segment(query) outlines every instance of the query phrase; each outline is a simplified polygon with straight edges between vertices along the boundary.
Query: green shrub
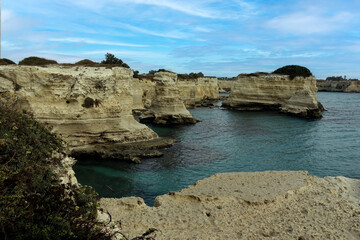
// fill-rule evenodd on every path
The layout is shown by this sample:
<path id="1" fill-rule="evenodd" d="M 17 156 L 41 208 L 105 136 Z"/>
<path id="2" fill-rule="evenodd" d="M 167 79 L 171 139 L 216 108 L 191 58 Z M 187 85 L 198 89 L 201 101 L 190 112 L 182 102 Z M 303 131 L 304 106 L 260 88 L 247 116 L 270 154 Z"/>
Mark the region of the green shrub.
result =
<path id="1" fill-rule="evenodd" d="M 28 57 L 19 62 L 19 65 L 23 65 L 38 66 L 49 65 L 54 64 L 58 64 L 55 60 L 51 60 L 43 58 L 37 57 Z"/>
<path id="2" fill-rule="evenodd" d="M 58 176 L 54 171 L 55 168 L 62 168 L 61 162 L 63 147 L 62 140 L 50 132 L 42 125 L 29 116 L 15 112 L 0 106 L 0 239 L 38 239 L 110 239 L 110 234 L 101 231 L 102 226 L 97 220 L 97 194 L 91 187 L 60 184 Z"/>
<path id="3" fill-rule="evenodd" d="M 312 74 L 310 70 L 305 67 L 300 66 L 296 65 L 288 65 L 278 69 L 273 72 L 274 74 L 289 75 L 290 79 L 293 79 L 298 76 L 307 77 L 312 76 Z"/>
<path id="4" fill-rule="evenodd" d="M 76 62 L 75 65 L 82 66 L 93 66 L 99 64 L 91 60 L 87 59 L 83 59 L 83 60 Z"/>
<path id="5" fill-rule="evenodd" d="M 101 64 L 114 65 L 118 65 L 122 67 L 129 68 L 130 68 L 129 66 L 120 59 L 119 59 L 114 55 L 110 53 L 107 53 L 105 56 L 105 60 L 102 61 Z"/>
<path id="6" fill-rule="evenodd" d="M 0 65 L 10 65 L 17 64 L 11 60 L 5 58 L 1 58 L 3 59 L 0 59 Z"/>
<path id="7" fill-rule="evenodd" d="M 94 107 L 95 102 L 94 99 L 90 98 L 91 97 L 86 97 L 83 104 L 81 105 L 86 108 L 90 108 Z"/>

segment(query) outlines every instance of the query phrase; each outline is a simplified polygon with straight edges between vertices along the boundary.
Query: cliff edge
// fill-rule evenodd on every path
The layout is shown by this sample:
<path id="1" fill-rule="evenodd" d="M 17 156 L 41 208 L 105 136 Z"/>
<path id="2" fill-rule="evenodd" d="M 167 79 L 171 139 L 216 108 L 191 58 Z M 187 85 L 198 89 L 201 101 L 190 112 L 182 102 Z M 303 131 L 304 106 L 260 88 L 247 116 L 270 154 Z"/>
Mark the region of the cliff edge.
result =
<path id="1" fill-rule="evenodd" d="M 124 157 L 123 151 L 117 150 L 116 144 L 121 144 L 123 149 L 125 144 L 129 144 L 141 142 L 155 141 L 159 138 L 156 133 L 146 126 L 137 122 L 132 115 L 133 103 L 133 73 L 131 69 L 119 67 L 108 68 L 104 67 L 69 67 L 56 65 L 45 67 L 23 66 L 0 66 L 0 100 L 13 107 L 32 113 L 36 119 L 51 126 L 54 132 L 58 133 L 65 139 L 69 146 L 70 153 L 75 155 L 80 154 L 94 154 L 102 157 L 133 158 L 134 152 L 128 154 Z"/>
<path id="2" fill-rule="evenodd" d="M 150 229 L 154 230 L 151 235 L 155 239 L 360 239 L 360 180 L 351 179 L 343 177 L 330 177 L 320 178 L 311 176 L 306 172 L 283 172 L 271 171 L 269 172 L 239 173 L 228 173 L 216 174 L 182 190 L 163 195 L 156 198 L 154 207 L 147 206 L 141 198 L 131 197 L 116 199 L 101 198 L 100 205 L 109 211 L 114 221 L 121 221 L 124 234 L 131 238 L 142 234 Z"/>

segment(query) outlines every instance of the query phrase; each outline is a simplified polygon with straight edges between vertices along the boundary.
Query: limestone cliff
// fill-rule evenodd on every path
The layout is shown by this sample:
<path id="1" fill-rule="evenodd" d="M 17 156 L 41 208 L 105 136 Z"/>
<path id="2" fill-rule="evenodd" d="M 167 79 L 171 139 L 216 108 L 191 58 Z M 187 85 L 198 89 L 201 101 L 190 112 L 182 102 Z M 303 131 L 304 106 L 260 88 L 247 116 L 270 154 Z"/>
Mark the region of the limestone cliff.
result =
<path id="1" fill-rule="evenodd" d="M 240 74 L 235 82 L 231 91 L 229 99 L 222 104 L 225 107 L 241 110 L 274 110 L 306 118 L 321 118 L 322 105 L 317 100 L 316 91 L 317 93 L 316 80 L 313 76 L 307 77 L 296 77 L 292 79 L 288 75 L 268 74 Z"/>
<path id="2" fill-rule="evenodd" d="M 353 92 L 360 93 L 360 81 L 354 80 L 338 80 L 340 81 L 332 80 L 317 80 L 317 83 L 318 91 L 337 92 Z"/>
<path id="3" fill-rule="evenodd" d="M 226 92 L 230 92 L 233 85 L 235 81 L 236 80 L 220 80 L 218 81 L 219 85 L 219 91 L 224 93 Z"/>
<path id="4" fill-rule="evenodd" d="M 99 67 L 69 67 L 61 66 L 41 67 L 19 66 L 0 66 L 0 85 L 1 101 L 13 101 L 13 106 L 31 112 L 35 118 L 52 126 L 54 131 L 62 136 L 68 142 L 71 153 L 82 152 L 88 153 L 102 151 L 99 147 L 109 143 L 116 143 L 123 144 L 135 142 L 153 140 L 158 138 L 157 134 L 144 125 L 137 122 L 132 116 L 133 102 L 133 74 L 130 69 L 118 67 L 111 68 Z"/>
<path id="5" fill-rule="evenodd" d="M 165 125 L 190 124 L 196 123 L 197 121 L 186 108 L 180 94 L 180 90 L 176 83 L 178 74 L 166 71 L 159 71 L 151 78 L 147 79 L 143 79 L 139 82 L 143 92 L 142 101 L 145 111 L 138 109 L 133 112 L 143 122 L 151 122 L 156 124 Z"/>
<path id="6" fill-rule="evenodd" d="M 177 78 L 176 84 L 180 91 L 180 96 L 184 103 L 187 108 L 193 108 L 199 106 L 208 106 L 219 99 L 219 92 L 218 79 L 214 77 L 201 77 L 197 78 L 191 78 L 185 79 Z"/>
<path id="7" fill-rule="evenodd" d="M 100 205 L 110 212 L 114 220 L 122 223 L 123 233 L 130 238 L 139 236 L 151 228 L 156 230 L 151 236 L 156 235 L 156 239 L 312 239 L 360 239 L 360 180 L 338 177 L 332 177 L 320 178 L 311 176 L 306 172 L 271 172 L 239 173 L 228 173 L 216 174 L 182 190 L 156 197 L 154 207 L 147 206 L 141 198 L 131 197 L 116 199 L 101 199 Z"/>

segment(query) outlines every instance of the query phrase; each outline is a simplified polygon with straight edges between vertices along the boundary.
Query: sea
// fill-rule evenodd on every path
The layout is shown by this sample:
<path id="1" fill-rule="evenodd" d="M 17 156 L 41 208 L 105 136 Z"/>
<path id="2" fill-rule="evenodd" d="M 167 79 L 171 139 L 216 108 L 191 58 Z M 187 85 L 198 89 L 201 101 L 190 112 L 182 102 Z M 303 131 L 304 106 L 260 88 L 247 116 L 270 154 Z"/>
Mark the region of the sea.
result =
<path id="1" fill-rule="evenodd" d="M 165 156 L 157 158 L 144 159 L 141 164 L 136 164 L 119 161 L 78 161 L 74 167 L 78 181 L 82 184 L 94 187 L 101 197 L 116 197 L 135 196 L 143 198 L 148 205 L 152 206 L 156 196 L 181 189 L 193 184 L 197 181 L 217 173 L 230 172 L 249 172 L 275 170 L 307 171 L 312 175 L 321 177 L 328 176 L 342 176 L 360 179 L 360 94 L 349 93 L 318 92 L 318 99 L 328 111 L 323 112 L 323 118 L 319 120 L 308 120 L 273 112 L 258 112 L 240 111 L 221 109 L 221 101 L 214 108 L 198 108 L 190 110 L 191 114 L 201 122 L 194 125 L 190 125 L 174 127 L 162 127 L 149 125 L 159 136 L 173 138 L 177 141 L 174 146 L 163 150 Z"/>

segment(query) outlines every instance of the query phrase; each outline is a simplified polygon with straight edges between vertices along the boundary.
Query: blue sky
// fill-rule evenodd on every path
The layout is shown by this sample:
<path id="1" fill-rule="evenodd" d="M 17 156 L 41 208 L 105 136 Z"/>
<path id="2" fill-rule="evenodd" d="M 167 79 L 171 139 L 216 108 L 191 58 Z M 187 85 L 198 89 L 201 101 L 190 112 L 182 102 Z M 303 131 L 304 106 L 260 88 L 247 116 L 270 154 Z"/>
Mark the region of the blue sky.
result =
<path id="1" fill-rule="evenodd" d="M 319 78 L 335 75 L 345 75 L 349 78 L 360 78 L 360 0 L 295 0 L 291 1 L 275 0 L 191 0 L 23 0 L 2 0 L 2 57 L 18 61 L 29 56 L 39 56 L 71 63 L 86 58 L 100 62 L 108 51 L 129 64 L 131 68 L 144 72 L 154 69 L 164 68 L 180 73 L 197 72 L 202 71 L 205 75 L 220 76 L 235 76 L 239 74 L 260 71 L 270 72 L 284 65 L 295 64 L 306 66 Z"/>

